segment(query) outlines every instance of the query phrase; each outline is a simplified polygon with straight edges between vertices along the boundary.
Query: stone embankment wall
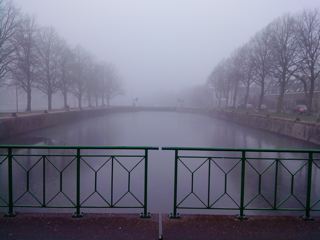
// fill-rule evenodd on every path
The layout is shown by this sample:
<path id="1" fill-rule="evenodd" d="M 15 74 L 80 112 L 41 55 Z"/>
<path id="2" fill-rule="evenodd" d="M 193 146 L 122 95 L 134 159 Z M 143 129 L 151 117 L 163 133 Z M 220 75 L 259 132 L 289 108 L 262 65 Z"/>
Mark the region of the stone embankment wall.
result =
<path id="1" fill-rule="evenodd" d="M 55 111 L 47 113 L 43 112 L 39 113 L 22 113 L 15 117 L 14 116 L 4 117 L 0 117 L 0 139 L 4 139 L 32 131 L 46 128 L 69 122 L 82 120 L 87 118 L 100 116 L 112 113 L 121 112 L 153 111 L 175 112 L 176 111 L 189 112 L 193 112 L 198 113 L 203 112 L 203 110 L 188 108 L 164 107 L 144 107 L 122 106 L 115 107 L 95 108 L 88 108 L 80 110 L 60 111 Z"/>
<path id="2" fill-rule="evenodd" d="M 126 112 L 133 111 L 133 107 L 122 107 L 116 108 L 96 108 L 79 110 L 61 111 L 57 111 L 46 113 L 24 113 L 15 117 L 13 116 L 0 118 L 0 139 L 11 137 L 28 132 L 40 129 L 51 127 L 57 125 L 92 117 L 101 116 L 109 113 L 120 112 Z"/>
<path id="3" fill-rule="evenodd" d="M 309 142 L 315 144 L 320 145 L 320 123 L 313 123 L 294 120 L 287 119 L 278 117 L 271 117 L 267 115 L 257 114 L 251 114 L 235 112 L 223 111 L 216 110 L 211 112 L 211 114 L 213 117 L 234 122 L 249 127 L 264 130 L 278 134 L 295 138 L 301 140 Z"/>

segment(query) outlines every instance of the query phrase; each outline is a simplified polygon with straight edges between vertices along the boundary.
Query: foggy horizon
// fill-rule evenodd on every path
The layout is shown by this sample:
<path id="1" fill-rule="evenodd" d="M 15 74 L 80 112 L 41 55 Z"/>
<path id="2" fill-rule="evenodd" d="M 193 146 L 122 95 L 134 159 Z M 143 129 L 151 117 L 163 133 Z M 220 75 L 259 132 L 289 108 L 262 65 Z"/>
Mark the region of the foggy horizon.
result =
<path id="1" fill-rule="evenodd" d="M 249 40 L 253 35 L 275 19 L 286 13 L 294 14 L 304 9 L 319 7 L 320 3 L 316 0 L 308 1 L 247 1 L 196 1 L 163 1 L 159 2 L 143 1 L 82 1 L 70 0 L 66 1 L 32 0 L 13 0 L 17 6 L 23 13 L 33 15 L 40 26 L 53 26 L 62 37 L 72 46 L 81 45 L 90 51 L 99 60 L 104 60 L 115 65 L 123 82 L 125 95 L 118 97 L 116 102 L 123 104 L 130 104 L 133 98 L 138 97 L 141 104 L 152 104 L 161 103 L 161 98 L 171 98 L 174 102 L 177 95 L 189 88 L 204 84 L 213 67 L 237 48 Z"/>

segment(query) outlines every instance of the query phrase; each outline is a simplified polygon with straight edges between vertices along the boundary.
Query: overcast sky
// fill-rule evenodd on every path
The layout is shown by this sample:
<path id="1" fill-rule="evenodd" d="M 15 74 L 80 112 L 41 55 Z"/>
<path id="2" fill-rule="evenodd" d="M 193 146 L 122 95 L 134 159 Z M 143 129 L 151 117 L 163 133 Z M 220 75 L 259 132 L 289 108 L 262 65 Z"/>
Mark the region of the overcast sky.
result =
<path id="1" fill-rule="evenodd" d="M 34 15 L 40 25 L 52 26 L 72 45 L 80 44 L 86 48 L 99 59 L 113 62 L 117 67 L 125 83 L 128 99 L 138 96 L 142 99 L 163 92 L 174 92 L 187 87 L 203 83 L 216 63 L 221 59 L 228 56 L 235 48 L 249 40 L 254 34 L 275 18 L 289 12 L 294 13 L 305 8 L 320 7 L 320 0 L 15 0 L 16 5 L 24 12 Z"/>

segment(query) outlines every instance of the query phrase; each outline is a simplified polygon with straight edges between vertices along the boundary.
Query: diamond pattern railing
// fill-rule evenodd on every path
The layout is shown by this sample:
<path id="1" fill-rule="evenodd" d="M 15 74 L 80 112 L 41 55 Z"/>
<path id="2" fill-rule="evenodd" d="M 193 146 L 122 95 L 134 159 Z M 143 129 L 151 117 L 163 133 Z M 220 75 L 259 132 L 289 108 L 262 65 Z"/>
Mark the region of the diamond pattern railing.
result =
<path id="1" fill-rule="evenodd" d="M 75 209 L 75 217 L 81 217 L 81 209 L 86 208 L 139 208 L 144 210 L 140 217 L 149 217 L 148 208 L 148 154 L 150 150 L 156 150 L 159 148 L 153 147 L 148 147 L 108 146 L 104 147 L 32 146 L 0 146 L 0 207 L 8 209 L 8 216 L 14 216 L 14 208 L 71 208 Z M 115 199 L 115 192 L 117 185 L 114 184 L 115 178 L 119 175 L 115 170 L 122 169 L 127 175 L 127 190 L 119 197 Z M 139 166 L 142 173 L 138 175 L 141 177 L 142 198 L 137 196 L 137 193 L 132 190 L 132 176 Z M 121 204 L 122 201 L 128 194 L 135 200 L 126 205 Z M 103 204 L 98 206 L 89 204 L 90 200 L 99 198 Z M 126 166 L 125 161 L 132 161 L 136 158 L 136 163 L 130 168 Z M 93 189 L 88 189 L 92 182 L 88 182 L 91 177 L 93 173 Z M 105 171 L 108 166 L 109 172 Z"/>
<path id="2" fill-rule="evenodd" d="M 0 207 L 8 209 L 8 216 L 14 216 L 15 208 L 66 208 L 75 209 L 74 217 L 80 217 L 82 208 L 132 208 L 143 209 L 141 217 L 148 217 L 148 155 L 150 150 L 159 150 L 155 147 L 121 147 L 39 146 L 0 146 Z M 171 215 L 174 219 L 179 217 L 178 210 L 189 209 L 205 209 L 234 210 L 239 211 L 239 219 L 245 218 L 245 211 L 267 210 L 272 211 L 304 211 L 305 219 L 311 219 L 310 212 L 320 211 L 320 192 L 319 188 L 320 176 L 320 150 L 297 150 L 205 148 L 167 147 L 162 149 L 175 152 L 174 172 L 173 211 Z M 137 192 L 137 184 L 142 190 Z M 142 179 L 137 181 L 137 176 Z"/>
<path id="3" fill-rule="evenodd" d="M 7 159 L 8 159 L 7 155 L 0 155 L 0 173 L 6 170 L 3 170 L 9 168 L 4 165 L 7 163 Z M 0 207 L 4 207 L 8 205 L 7 199 L 1 194 L 0 195 Z M 0 185 L 0 193 L 6 192 L 6 189 Z M 3 177 L 4 179 L 4 176 L 0 176 L 0 180 L 1 182 Z"/>
<path id="4" fill-rule="evenodd" d="M 174 182 L 173 211 L 170 217 L 175 218 L 179 217 L 178 209 L 208 209 L 231 210 L 238 210 L 240 219 L 245 218 L 245 211 L 265 210 L 276 211 L 305 211 L 305 219 L 310 219 L 310 212 L 315 211 L 320 211 L 319 175 L 320 169 L 320 161 L 319 156 L 320 150 L 250 149 L 206 148 L 166 147 L 162 150 L 174 151 L 175 155 L 174 174 Z M 208 171 L 198 174 L 199 188 L 202 193 L 202 197 L 195 193 L 195 173 L 205 166 Z M 190 188 L 180 196 L 178 189 L 185 188 L 187 175 L 191 176 L 191 181 Z M 193 171 L 190 166 L 191 162 L 201 162 Z M 187 201 L 193 196 L 193 201 Z M 187 170 L 182 173 L 182 169 Z M 178 183 L 183 181 L 183 185 Z"/>

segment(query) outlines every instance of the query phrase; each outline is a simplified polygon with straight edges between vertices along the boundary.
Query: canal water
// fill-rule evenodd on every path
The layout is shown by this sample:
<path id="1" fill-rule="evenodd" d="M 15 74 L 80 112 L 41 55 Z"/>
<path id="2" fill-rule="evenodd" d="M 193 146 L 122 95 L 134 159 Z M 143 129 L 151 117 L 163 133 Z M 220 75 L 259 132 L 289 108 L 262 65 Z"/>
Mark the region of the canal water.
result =
<path id="1" fill-rule="evenodd" d="M 158 147 L 173 146 L 203 147 L 252 148 L 315 148 L 316 146 L 300 141 L 270 133 L 245 127 L 229 122 L 216 119 L 203 115 L 169 112 L 132 112 L 128 113 L 114 113 L 99 117 L 92 118 L 31 132 L 14 138 L 5 140 L 0 144 L 64 145 L 115 146 L 154 146 Z M 218 157 L 211 164 L 211 169 L 209 201 L 215 207 L 237 207 L 240 196 L 240 153 L 197 153 L 198 155 Z M 168 213 L 172 211 L 173 199 L 174 153 L 169 151 L 151 151 L 149 155 L 149 188 L 148 200 L 150 213 Z M 247 164 L 245 189 L 246 193 L 245 202 L 249 204 L 250 200 L 257 197 L 248 207 L 257 208 L 267 207 L 274 202 L 275 158 L 284 156 L 272 154 L 258 155 L 253 153 L 251 164 Z M 75 164 L 72 157 L 57 157 L 48 157 L 46 168 L 46 203 L 50 200 L 50 204 L 63 206 L 70 204 L 75 200 Z M 111 168 L 107 158 L 88 157 L 82 162 L 81 173 L 81 201 L 90 206 L 103 206 L 106 202 L 110 202 L 110 180 Z M 22 157 L 16 156 L 14 163 L 14 183 L 15 189 L 14 196 L 17 205 L 39 204 L 43 199 L 43 167 L 38 157 Z M 137 199 L 143 202 L 143 162 L 139 163 L 141 159 L 123 158 L 117 159 L 114 168 L 114 202 L 120 199 L 118 205 L 128 206 L 137 204 Z M 178 179 L 178 202 L 184 199 L 191 191 L 191 172 L 198 169 L 194 174 L 194 182 L 193 193 L 180 206 L 203 207 L 208 200 L 208 162 L 206 158 L 192 159 L 183 159 L 179 162 Z M 279 168 L 277 199 L 279 204 L 290 195 L 292 180 L 291 174 L 294 174 L 293 194 L 281 207 L 296 207 L 304 203 L 306 194 L 306 161 L 294 160 L 290 162 L 284 160 Z M 6 174 L 7 166 L 5 162 L 0 167 L 0 197 L 5 200 L 7 196 Z M 313 186 L 312 201 L 316 202 L 320 195 L 318 186 Z M 130 191 L 134 196 L 130 194 L 124 195 L 128 189 L 128 171 L 130 171 Z M 318 169 L 314 169 L 314 180 L 319 182 Z M 262 174 L 260 190 L 261 195 L 257 196 L 259 190 L 259 176 L 258 172 Z M 305 158 L 305 155 L 288 155 L 284 157 Z M 26 189 L 27 181 L 29 181 L 29 190 L 32 194 L 24 194 Z M 97 174 L 97 192 L 94 192 L 95 184 L 95 170 Z M 274 158 L 267 160 L 253 159 L 259 157 Z M 85 209 L 84 212 L 95 212 L 95 209 Z M 112 209 L 107 212 L 129 211 Z M 31 168 L 28 180 L 25 173 Z M 226 159 L 222 157 L 235 157 L 235 159 Z M 186 210 L 191 213 L 202 211 Z M 62 186 L 63 193 L 58 192 Z M 220 210 L 216 213 L 227 213 Z M 51 150 L 50 154 L 58 154 Z M 64 169 L 63 175 L 58 173 Z M 34 155 L 40 152 L 32 151 Z M 27 152 L 22 150 L 20 154 Z"/>

